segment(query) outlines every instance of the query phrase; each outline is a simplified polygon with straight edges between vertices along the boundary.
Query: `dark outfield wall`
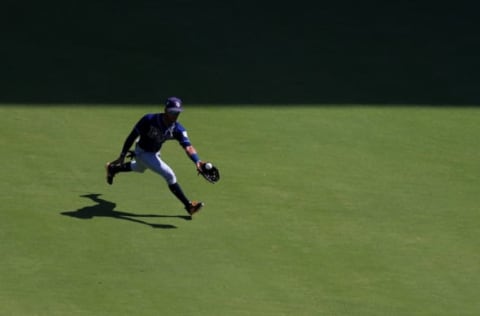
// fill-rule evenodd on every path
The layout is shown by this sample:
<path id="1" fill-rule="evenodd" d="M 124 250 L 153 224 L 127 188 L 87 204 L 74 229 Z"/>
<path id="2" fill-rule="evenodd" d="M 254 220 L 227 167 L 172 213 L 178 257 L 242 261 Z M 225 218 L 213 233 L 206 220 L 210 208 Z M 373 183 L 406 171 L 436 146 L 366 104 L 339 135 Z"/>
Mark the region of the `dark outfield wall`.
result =
<path id="1" fill-rule="evenodd" d="M 304 1 L 238 1 L 88 0 L 61 1 L 5 0 L 0 13 L 2 38 L 0 80 L 0 103 L 100 103 L 157 103 L 169 95 L 179 95 L 190 103 L 364 103 L 451 104 L 480 105 L 479 81 L 480 59 L 478 18 L 479 4 L 463 5 L 461 1 L 446 5 L 404 0 L 401 4 L 378 1 L 377 5 L 368 5 L 361 1 L 322 3 L 308 4 Z"/>

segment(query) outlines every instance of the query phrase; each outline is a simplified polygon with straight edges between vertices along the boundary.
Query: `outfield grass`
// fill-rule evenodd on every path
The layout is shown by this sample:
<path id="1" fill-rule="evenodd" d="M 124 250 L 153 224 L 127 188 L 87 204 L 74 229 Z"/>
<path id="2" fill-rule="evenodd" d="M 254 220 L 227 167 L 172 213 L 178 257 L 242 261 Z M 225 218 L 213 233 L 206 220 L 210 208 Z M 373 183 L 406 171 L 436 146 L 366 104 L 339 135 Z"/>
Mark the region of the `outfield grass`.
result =
<path id="1" fill-rule="evenodd" d="M 60 107 L 0 106 L 1 179 L 0 246 L 0 315 L 353 315 L 478 315 L 480 286 L 480 201 L 478 136 L 480 132 L 480 108 L 464 108 L 324 106 L 260 107 L 191 107 L 180 117 L 202 158 L 217 163 L 222 173 L 222 180 L 213 186 L 197 176 L 193 165 L 175 142 L 164 145 L 163 157 L 176 171 L 180 182 L 191 199 L 203 199 L 207 207 L 191 221 L 183 219 L 184 211 L 160 178 L 152 173 L 120 175 L 111 187 L 104 182 L 104 163 L 115 158 L 132 126 L 143 113 L 158 110 L 155 106 L 129 107 Z"/>

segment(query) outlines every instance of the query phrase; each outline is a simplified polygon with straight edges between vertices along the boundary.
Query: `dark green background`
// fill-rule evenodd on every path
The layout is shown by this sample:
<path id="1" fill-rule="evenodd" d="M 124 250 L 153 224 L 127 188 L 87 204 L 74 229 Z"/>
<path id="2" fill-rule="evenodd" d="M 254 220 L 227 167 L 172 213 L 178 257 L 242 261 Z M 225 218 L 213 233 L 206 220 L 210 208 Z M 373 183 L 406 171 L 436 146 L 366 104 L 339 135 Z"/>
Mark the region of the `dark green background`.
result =
<path id="1" fill-rule="evenodd" d="M 479 80 L 478 5 L 459 2 L 443 4 L 429 2 L 403 1 L 399 3 L 377 3 L 340 1 L 322 3 L 299 1 L 273 3 L 269 1 L 154 1 L 150 0 L 122 1 L 9 1 L 3 1 L 1 13 L 2 40 L 0 82 L 0 103 L 158 103 L 171 94 L 180 96 L 188 103 L 215 103 L 232 104 L 255 103 L 333 103 L 465 105 L 480 105 Z"/>

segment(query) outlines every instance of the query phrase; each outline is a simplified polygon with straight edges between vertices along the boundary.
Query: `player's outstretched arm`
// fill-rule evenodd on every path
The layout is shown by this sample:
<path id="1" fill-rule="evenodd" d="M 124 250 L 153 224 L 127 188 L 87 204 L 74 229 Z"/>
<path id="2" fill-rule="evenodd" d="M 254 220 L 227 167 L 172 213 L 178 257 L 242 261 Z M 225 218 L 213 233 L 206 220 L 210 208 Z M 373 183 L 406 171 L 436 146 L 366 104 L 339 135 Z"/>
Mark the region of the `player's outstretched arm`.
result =
<path id="1" fill-rule="evenodd" d="M 195 148 L 191 145 L 185 147 L 185 151 L 189 157 L 195 164 L 197 168 L 198 169 L 199 169 L 201 165 L 201 161 L 197 152 Z"/>

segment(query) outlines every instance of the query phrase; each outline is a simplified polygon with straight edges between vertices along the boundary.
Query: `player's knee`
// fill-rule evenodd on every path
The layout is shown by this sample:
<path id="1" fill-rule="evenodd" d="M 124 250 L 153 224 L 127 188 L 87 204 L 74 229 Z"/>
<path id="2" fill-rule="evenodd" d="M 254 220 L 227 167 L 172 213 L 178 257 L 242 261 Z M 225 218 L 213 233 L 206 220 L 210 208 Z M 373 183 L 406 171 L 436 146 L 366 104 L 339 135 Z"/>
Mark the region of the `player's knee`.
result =
<path id="1" fill-rule="evenodd" d="M 167 174 L 165 174 L 164 177 L 168 185 L 171 185 L 176 183 L 177 181 L 175 174 L 171 173 Z"/>
<path id="2" fill-rule="evenodd" d="M 162 172 L 162 175 L 165 180 L 166 182 L 167 180 L 168 185 L 171 185 L 177 183 L 177 177 L 176 177 L 174 172 L 170 169 L 171 170 L 164 170 L 164 172 Z"/>

